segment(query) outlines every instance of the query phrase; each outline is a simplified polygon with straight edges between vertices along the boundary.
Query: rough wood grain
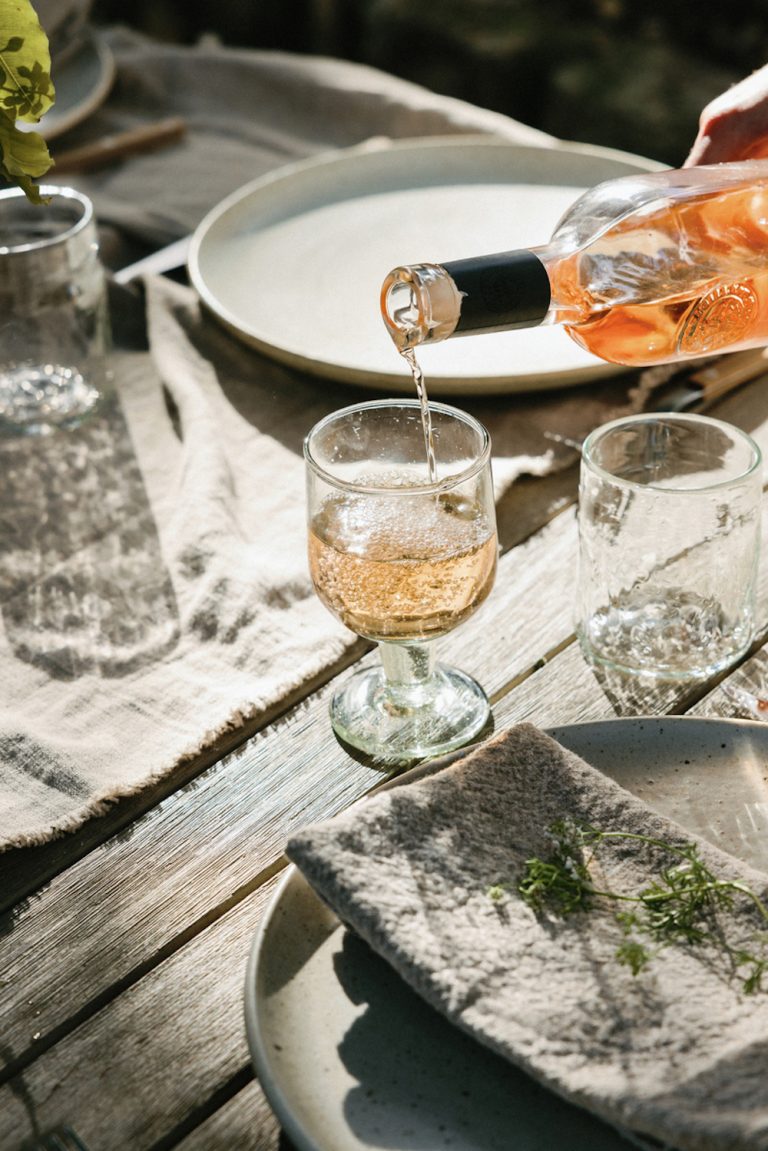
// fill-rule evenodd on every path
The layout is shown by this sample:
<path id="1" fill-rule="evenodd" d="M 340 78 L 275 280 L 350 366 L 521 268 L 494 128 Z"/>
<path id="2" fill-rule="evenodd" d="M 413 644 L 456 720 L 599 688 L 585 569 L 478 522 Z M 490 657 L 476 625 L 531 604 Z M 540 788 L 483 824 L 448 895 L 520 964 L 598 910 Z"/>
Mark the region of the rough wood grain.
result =
<path id="1" fill-rule="evenodd" d="M 735 670 L 690 709 L 691 715 L 716 715 L 726 718 L 744 718 L 768 722 L 768 646 L 762 646 L 754 655 Z"/>
<path id="2" fill-rule="evenodd" d="M 319 677 L 239 729 L 223 735 L 202 753 L 185 761 L 151 788 L 116 802 L 106 814 L 88 821 L 77 831 L 36 847 L 14 849 L 0 853 L 0 871 L 3 881 L 0 887 L 0 915 L 100 845 L 132 824 L 144 813 L 181 788 L 189 784 L 211 766 L 233 752 L 258 731 L 263 730 L 360 658 L 370 645 L 361 641 L 335 664 L 328 667 Z"/>
<path id="3" fill-rule="evenodd" d="M 281 1131 L 258 1082 L 254 1080 L 243 1089 L 177 1145 L 177 1151 L 289 1151 L 288 1141 Z"/>
<path id="4" fill-rule="evenodd" d="M 72 1121 L 94 1151 L 119 1146 L 146 1149 L 218 1147 L 205 1139 L 231 1140 L 228 1146 L 277 1151 L 275 1123 L 265 1110 L 265 1125 L 248 1144 L 249 1102 L 260 1095 L 256 1086 L 240 1089 L 249 1069 L 241 1022 L 243 961 L 287 833 L 299 824 L 340 810 L 382 778 L 381 771 L 342 752 L 329 733 L 325 688 L 142 815 L 127 813 L 125 830 L 102 843 L 111 826 L 103 824 L 78 845 L 72 839 L 42 865 L 28 855 L 9 871 L 8 903 L 60 867 L 65 869 L 0 924 L 0 972 L 11 983 L 0 1003 L 1 1055 L 7 1066 L 19 1060 L 26 1070 L 0 1091 L 0 1146 L 12 1150 L 37 1127 Z M 479 677 L 494 698 L 497 727 L 526 717 L 544 725 L 626 714 L 691 708 L 695 714 L 720 714 L 730 702 L 719 687 L 698 702 L 666 685 L 638 695 L 636 685 L 621 689 L 586 665 L 572 638 L 572 600 L 576 546 L 573 512 L 566 512 L 503 558 L 494 596 L 477 617 L 440 644 L 441 654 Z M 520 540 L 571 499 L 575 472 L 550 481 L 548 490 L 524 483 L 504 505 L 506 540 Z M 768 450 L 765 389 L 746 388 L 720 405 L 717 414 L 747 429 Z M 762 651 L 733 675 L 733 683 L 753 684 L 761 678 L 768 659 Z M 768 565 L 763 564 L 761 623 L 768 626 Z M 523 498 L 526 489 L 538 499 L 527 506 Z"/>
<path id="5" fill-rule="evenodd" d="M 249 890 L 282 853 L 286 835 L 297 826 L 342 809 L 382 779 L 382 771 L 354 759 L 341 749 L 330 731 L 325 690 L 135 822 L 129 828 L 70 867 L 6 919 L 0 961 L 9 978 L 24 984 L 24 996 L 0 1000 L 0 1032 L 3 1036 L 6 1068 L 35 1054 L 29 1035 L 39 1033 L 43 1045 L 74 1025 L 199 930 L 210 917 Z M 491 693 L 502 689 L 509 676 L 522 675 L 570 632 L 570 594 L 576 535 L 571 516 L 558 518 L 546 530 L 503 559 L 497 588 L 476 617 L 441 643 L 441 652 L 480 679 Z M 27 964 L 31 946 L 39 960 L 33 968 Z M 526 604 L 526 619 L 519 619 L 519 604 Z"/>
<path id="6" fill-rule="evenodd" d="M 250 889 L 281 854 L 286 835 L 298 825 L 337 812 L 380 780 L 381 772 L 348 756 L 333 739 L 327 722 L 327 691 L 318 695 L 132 825 L 129 834 L 118 836 L 57 877 L 31 904 L 17 909 L 2 949 L 4 968 L 15 979 L 24 970 L 25 998 L 0 1003 L 7 1066 L 27 1061 L 35 1054 L 29 1036 L 39 1032 L 41 1044 L 50 1043 L 176 948 L 231 902 Z M 650 687 L 587 668 L 575 647 L 565 647 L 572 636 L 571 603 L 576 543 L 574 515 L 568 510 L 534 538 L 502 559 L 497 590 L 475 619 L 442 642 L 447 656 L 477 675 L 498 700 L 494 713 L 497 726 L 525 717 L 546 725 L 613 714 L 643 714 L 682 709 L 691 699 L 690 688 Z M 38 968 L 28 971 L 26 960 L 32 941 L 41 961 Z M 768 565 L 763 565 L 763 589 L 768 581 Z"/>
<path id="7" fill-rule="evenodd" d="M 245 969 L 253 935 L 275 886 L 274 881 L 247 899 L 85 1023 L 0 1091 L 0 1147 L 13 1151 L 24 1141 L 57 1124 L 70 1124 L 92 1151 L 114 1151 L 118 1148 L 144 1151 L 163 1141 L 170 1147 L 189 1131 L 189 1124 L 204 1122 L 226 1085 L 241 1078 L 250 1065 L 243 1020 L 243 992 Z M 268 1138 L 275 1132 L 275 1122 L 267 1108 L 260 1111 Z"/>

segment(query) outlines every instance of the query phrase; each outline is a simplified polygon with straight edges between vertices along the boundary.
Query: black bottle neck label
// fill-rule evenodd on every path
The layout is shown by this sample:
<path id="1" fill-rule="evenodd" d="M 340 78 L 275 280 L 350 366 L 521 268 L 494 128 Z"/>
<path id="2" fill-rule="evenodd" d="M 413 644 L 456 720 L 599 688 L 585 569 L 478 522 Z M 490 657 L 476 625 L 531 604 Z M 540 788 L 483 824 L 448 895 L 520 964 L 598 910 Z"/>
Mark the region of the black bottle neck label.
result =
<path id="1" fill-rule="evenodd" d="M 455 330 L 456 334 L 507 330 L 536 326 L 544 319 L 550 306 L 551 292 L 549 278 L 542 261 L 532 252 L 525 249 L 445 263 L 441 265 L 451 277 L 462 296 L 460 316 Z"/>

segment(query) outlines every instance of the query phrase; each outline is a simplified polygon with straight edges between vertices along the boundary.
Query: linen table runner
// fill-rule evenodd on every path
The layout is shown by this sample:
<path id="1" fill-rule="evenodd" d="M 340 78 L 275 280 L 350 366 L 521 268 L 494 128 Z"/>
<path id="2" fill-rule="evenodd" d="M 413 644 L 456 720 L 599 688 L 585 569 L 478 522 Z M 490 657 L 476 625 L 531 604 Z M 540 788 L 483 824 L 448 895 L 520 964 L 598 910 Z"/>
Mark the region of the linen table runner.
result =
<path id="1" fill-rule="evenodd" d="M 303 469 L 292 428 L 296 389 L 281 409 L 270 397 L 279 382 L 266 373 L 255 381 L 250 363 L 232 387 L 247 383 L 251 399 L 258 393 L 276 425 L 268 431 L 250 423 L 223 390 L 210 363 L 193 348 L 197 306 L 190 292 L 180 289 L 183 300 L 176 308 L 157 308 L 156 357 L 169 394 L 167 402 L 148 354 L 121 352 L 115 361 L 122 400 L 75 434 L 3 443 L 3 506 L 0 548 L 2 706 L 0 712 L 0 838 L 5 845 L 38 841 L 54 831 L 71 829 L 109 800 L 144 787 L 235 724 L 261 713 L 335 661 L 354 640 L 320 605 L 311 588 L 305 565 Z"/>

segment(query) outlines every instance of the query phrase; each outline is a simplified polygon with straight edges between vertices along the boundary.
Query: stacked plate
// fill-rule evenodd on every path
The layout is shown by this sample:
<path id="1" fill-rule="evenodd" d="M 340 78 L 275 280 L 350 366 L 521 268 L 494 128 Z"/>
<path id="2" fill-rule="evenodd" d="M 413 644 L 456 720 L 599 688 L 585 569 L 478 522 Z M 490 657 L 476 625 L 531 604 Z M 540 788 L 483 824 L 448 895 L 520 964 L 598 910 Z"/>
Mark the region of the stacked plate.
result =
<path id="1" fill-rule="evenodd" d="M 89 116 L 106 98 L 114 78 L 114 60 L 108 47 L 89 21 L 92 0 L 33 0 L 33 5 L 43 28 L 48 36 L 51 53 L 51 75 L 56 91 L 55 105 L 37 125 L 18 125 L 23 128 L 34 129 L 50 140 L 74 127 Z"/>

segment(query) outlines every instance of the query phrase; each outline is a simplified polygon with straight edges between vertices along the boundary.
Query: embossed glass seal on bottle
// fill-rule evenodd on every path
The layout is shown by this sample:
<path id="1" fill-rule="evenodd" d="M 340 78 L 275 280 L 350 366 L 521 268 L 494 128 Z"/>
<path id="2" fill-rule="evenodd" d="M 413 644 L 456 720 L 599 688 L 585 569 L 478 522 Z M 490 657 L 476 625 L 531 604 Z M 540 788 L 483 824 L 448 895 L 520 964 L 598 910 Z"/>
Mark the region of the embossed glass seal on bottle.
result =
<path id="1" fill-rule="evenodd" d="M 394 342 L 401 351 L 446 338 L 548 324 L 562 324 L 576 342 L 600 358 L 614 363 L 643 366 L 768 344 L 768 161 L 757 160 L 625 177 L 598 185 L 578 198 L 560 220 L 548 245 L 442 263 L 421 263 L 397 267 L 386 276 L 381 292 L 382 315 Z"/>

